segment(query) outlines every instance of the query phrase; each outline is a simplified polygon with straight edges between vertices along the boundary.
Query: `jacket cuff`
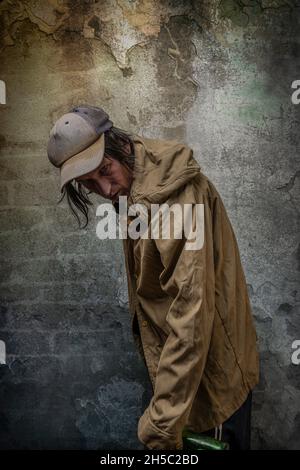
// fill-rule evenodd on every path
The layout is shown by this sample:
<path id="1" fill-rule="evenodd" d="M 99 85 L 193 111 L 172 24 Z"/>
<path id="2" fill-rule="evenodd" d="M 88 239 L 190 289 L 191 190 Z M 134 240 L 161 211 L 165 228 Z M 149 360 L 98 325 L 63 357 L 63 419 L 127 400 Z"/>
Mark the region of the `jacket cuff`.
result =
<path id="1" fill-rule="evenodd" d="M 138 425 L 138 437 L 141 442 L 149 449 L 181 450 L 183 449 L 182 433 L 177 435 L 173 433 L 169 433 L 165 431 L 160 429 L 154 424 L 149 415 L 149 408 L 146 408 L 143 415 L 140 417 Z"/>

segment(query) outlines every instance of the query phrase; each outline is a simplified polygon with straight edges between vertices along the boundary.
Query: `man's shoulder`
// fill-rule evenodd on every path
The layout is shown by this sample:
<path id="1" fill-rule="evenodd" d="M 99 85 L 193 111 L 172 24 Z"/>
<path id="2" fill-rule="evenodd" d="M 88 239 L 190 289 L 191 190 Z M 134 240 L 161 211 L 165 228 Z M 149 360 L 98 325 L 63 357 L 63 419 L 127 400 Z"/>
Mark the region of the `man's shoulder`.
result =
<path id="1" fill-rule="evenodd" d="M 132 137 L 135 143 L 142 143 L 143 145 L 149 149 L 153 148 L 162 150 L 165 148 L 175 147 L 178 146 L 191 148 L 188 144 L 181 140 L 175 139 L 169 139 L 157 137 L 151 137 L 139 134 L 132 134 Z"/>

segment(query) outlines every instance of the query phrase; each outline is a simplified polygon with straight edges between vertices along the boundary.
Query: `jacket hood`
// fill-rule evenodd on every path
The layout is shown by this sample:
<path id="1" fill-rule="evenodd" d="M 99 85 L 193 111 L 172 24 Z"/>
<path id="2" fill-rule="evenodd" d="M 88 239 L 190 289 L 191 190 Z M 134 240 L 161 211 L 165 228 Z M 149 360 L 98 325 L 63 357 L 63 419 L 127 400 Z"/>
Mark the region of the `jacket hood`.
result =
<path id="1" fill-rule="evenodd" d="M 174 140 L 164 140 L 147 138 L 134 134 L 133 139 L 135 154 L 135 160 L 134 179 L 132 183 L 130 193 L 133 203 L 141 202 L 146 203 L 156 203 L 160 204 L 166 201 L 173 192 L 183 186 L 200 173 L 201 168 L 193 156 L 193 150 L 184 144 Z"/>

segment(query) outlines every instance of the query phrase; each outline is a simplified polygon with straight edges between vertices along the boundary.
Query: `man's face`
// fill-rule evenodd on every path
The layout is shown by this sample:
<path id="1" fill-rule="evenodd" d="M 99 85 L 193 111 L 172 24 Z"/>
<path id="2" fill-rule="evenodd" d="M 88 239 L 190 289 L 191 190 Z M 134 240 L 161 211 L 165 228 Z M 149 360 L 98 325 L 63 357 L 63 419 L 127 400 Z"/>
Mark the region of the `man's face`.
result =
<path id="1" fill-rule="evenodd" d="M 105 198 L 110 199 L 114 203 L 120 195 L 129 195 L 131 183 L 132 183 L 132 172 L 126 166 L 122 164 L 116 159 L 105 156 L 104 157 L 101 163 L 96 169 L 77 178 L 76 181 L 81 183 L 90 191 L 98 194 Z"/>

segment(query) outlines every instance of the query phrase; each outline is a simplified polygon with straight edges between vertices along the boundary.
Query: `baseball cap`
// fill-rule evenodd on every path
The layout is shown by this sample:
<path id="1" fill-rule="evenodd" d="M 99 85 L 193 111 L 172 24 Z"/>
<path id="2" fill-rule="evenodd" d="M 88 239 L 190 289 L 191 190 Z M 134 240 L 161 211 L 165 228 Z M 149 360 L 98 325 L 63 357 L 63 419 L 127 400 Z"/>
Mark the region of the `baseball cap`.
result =
<path id="1" fill-rule="evenodd" d="M 48 158 L 52 164 L 60 169 L 60 187 L 62 191 L 65 184 L 75 178 L 91 171 L 98 167 L 103 160 L 105 147 L 105 137 L 104 132 L 111 128 L 113 124 L 108 115 L 102 108 L 88 105 L 82 105 L 74 108 L 70 111 L 59 118 L 51 129 L 47 149 Z"/>

